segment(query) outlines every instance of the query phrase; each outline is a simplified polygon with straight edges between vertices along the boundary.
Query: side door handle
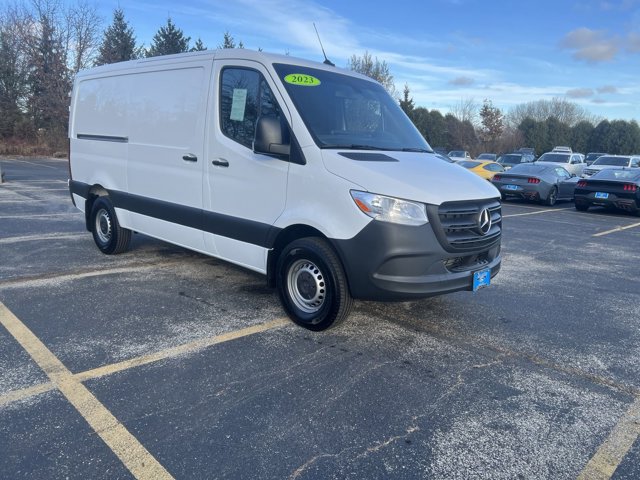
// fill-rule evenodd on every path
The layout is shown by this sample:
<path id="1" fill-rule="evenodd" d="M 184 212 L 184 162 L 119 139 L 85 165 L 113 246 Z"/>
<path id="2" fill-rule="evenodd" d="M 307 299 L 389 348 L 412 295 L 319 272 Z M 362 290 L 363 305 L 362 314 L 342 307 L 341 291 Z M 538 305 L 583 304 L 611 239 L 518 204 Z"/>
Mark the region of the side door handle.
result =
<path id="1" fill-rule="evenodd" d="M 222 167 L 227 167 L 229 166 L 229 162 L 225 159 L 221 158 L 218 158 L 220 159 L 212 160 L 212 165 Z"/>
<path id="2" fill-rule="evenodd" d="M 190 154 L 192 153 L 183 155 L 182 159 L 185 161 L 192 162 L 197 162 L 197 156 L 194 154 Z"/>

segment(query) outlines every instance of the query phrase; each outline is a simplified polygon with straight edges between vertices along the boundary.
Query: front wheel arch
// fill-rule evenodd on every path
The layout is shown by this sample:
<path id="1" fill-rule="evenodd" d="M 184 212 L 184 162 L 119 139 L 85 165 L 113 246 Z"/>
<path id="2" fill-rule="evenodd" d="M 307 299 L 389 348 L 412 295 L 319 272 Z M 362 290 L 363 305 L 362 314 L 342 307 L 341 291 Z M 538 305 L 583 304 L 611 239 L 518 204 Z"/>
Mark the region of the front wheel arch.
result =
<path id="1" fill-rule="evenodd" d="M 295 240 L 284 247 L 277 260 L 275 276 L 276 285 L 282 306 L 294 323 L 313 331 L 321 331 L 336 326 L 348 317 L 353 303 L 343 266 L 338 255 L 327 240 L 319 237 L 303 237 Z"/>
<path id="2" fill-rule="evenodd" d="M 280 254 L 286 246 L 295 240 L 307 237 L 315 237 L 323 239 L 327 239 L 323 233 L 316 229 L 307 225 L 301 224 L 296 224 L 287 227 L 278 233 L 268 254 L 267 263 L 267 282 L 270 287 L 276 288 L 276 267 Z"/>

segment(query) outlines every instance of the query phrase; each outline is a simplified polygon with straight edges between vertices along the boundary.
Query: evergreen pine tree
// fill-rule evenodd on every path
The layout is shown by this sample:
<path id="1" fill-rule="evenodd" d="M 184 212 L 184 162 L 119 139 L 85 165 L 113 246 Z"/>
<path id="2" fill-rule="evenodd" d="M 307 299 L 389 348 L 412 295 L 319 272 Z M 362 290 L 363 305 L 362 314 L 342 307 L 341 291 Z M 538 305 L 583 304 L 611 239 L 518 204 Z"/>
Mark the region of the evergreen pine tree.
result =
<path id="1" fill-rule="evenodd" d="M 36 129 L 43 129 L 50 138 L 64 137 L 64 133 L 68 119 L 68 96 L 71 89 L 70 75 L 64 60 L 64 53 L 61 42 L 53 25 L 47 16 L 40 19 L 41 30 L 30 59 L 32 67 L 29 77 L 30 93 L 28 108 Z"/>
<path id="2" fill-rule="evenodd" d="M 108 64 L 135 59 L 139 55 L 135 44 L 136 40 L 133 30 L 125 19 L 123 10 L 119 8 L 114 10 L 113 18 L 113 22 L 104 33 L 103 41 L 99 49 L 99 54 L 95 64 L 100 65 Z"/>
<path id="3" fill-rule="evenodd" d="M 194 47 L 192 47 L 189 51 L 193 52 L 196 51 L 202 51 L 207 50 L 202 41 L 200 38 L 198 38 L 195 43 Z"/>
<path id="4" fill-rule="evenodd" d="M 409 97 L 410 91 L 408 85 L 409 84 L 405 84 L 403 92 L 403 99 L 399 99 L 399 104 L 402 110 L 411 118 L 412 113 L 415 107 L 413 99 Z"/>
<path id="5" fill-rule="evenodd" d="M 228 31 L 227 30 L 224 34 L 223 40 L 223 44 L 218 46 L 219 49 L 231 49 L 236 48 L 235 40 L 234 39 Z"/>
<path id="6" fill-rule="evenodd" d="M 235 40 L 227 30 L 224 34 L 223 40 L 223 44 L 222 45 L 218 45 L 217 49 L 229 49 L 238 48 L 243 49 L 244 47 L 243 43 L 241 40 L 236 46 Z"/>
<path id="7" fill-rule="evenodd" d="M 170 17 L 167 20 L 167 25 L 160 28 L 154 36 L 150 49 L 146 52 L 146 56 L 149 57 L 187 52 L 189 49 L 189 45 L 190 37 L 185 37 L 183 31 L 175 26 Z"/>

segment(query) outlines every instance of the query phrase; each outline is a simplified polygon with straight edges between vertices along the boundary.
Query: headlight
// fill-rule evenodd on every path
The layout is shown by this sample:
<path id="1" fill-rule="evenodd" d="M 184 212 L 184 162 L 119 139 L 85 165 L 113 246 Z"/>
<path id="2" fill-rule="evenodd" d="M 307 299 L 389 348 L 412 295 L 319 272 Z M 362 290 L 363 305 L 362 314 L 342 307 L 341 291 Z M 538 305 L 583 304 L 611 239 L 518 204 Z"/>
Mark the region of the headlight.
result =
<path id="1" fill-rule="evenodd" d="M 362 212 L 376 220 L 405 225 L 418 226 L 428 223 L 426 208 L 424 204 L 366 192 L 352 190 L 350 193 L 355 203 Z"/>

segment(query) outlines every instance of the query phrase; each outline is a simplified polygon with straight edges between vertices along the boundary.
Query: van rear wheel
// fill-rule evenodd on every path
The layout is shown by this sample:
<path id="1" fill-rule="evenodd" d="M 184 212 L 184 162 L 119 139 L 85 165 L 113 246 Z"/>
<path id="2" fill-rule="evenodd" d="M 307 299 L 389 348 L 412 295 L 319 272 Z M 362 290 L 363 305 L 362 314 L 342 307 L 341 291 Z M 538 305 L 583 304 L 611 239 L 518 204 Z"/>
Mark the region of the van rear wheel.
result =
<path id="1" fill-rule="evenodd" d="M 325 240 L 313 236 L 296 240 L 287 245 L 279 256 L 276 268 L 276 283 L 279 296 L 285 311 L 296 324 L 313 331 L 321 331 L 336 326 L 348 317 L 353 303 L 348 287 L 343 267 L 337 255 Z"/>
<path id="2" fill-rule="evenodd" d="M 131 230 L 120 227 L 115 211 L 108 197 L 98 197 L 94 202 L 91 210 L 90 221 L 91 230 L 93 235 L 94 241 L 99 249 L 106 254 L 116 254 L 121 253 L 127 250 L 131 239 Z"/>

